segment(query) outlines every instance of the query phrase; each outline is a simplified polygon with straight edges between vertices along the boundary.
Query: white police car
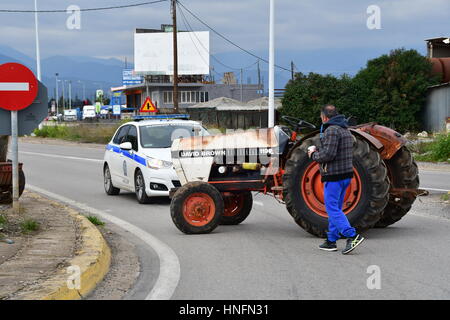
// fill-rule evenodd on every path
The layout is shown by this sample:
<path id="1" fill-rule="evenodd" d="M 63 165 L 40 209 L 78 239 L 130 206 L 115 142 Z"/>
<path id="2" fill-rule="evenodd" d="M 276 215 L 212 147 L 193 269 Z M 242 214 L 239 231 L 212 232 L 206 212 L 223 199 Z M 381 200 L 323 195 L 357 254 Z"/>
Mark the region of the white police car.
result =
<path id="1" fill-rule="evenodd" d="M 104 174 L 104 185 L 107 195 L 117 195 L 122 190 L 135 192 L 139 203 L 149 203 L 151 198 L 155 196 L 168 196 L 170 189 L 181 185 L 171 161 L 171 147 L 173 139 L 197 135 L 204 136 L 209 134 L 198 122 L 186 120 L 145 120 L 130 122 L 119 127 L 112 139 L 106 147 L 103 170 Z"/>

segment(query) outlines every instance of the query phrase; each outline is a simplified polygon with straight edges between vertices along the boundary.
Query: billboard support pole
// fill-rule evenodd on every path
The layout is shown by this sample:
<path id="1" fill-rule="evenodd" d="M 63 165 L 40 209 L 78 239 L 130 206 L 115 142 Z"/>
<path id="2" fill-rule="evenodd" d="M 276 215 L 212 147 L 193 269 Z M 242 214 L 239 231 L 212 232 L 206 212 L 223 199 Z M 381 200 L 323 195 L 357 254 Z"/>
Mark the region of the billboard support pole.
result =
<path id="1" fill-rule="evenodd" d="M 174 109 L 174 113 L 177 114 L 178 112 L 179 105 L 178 96 L 178 56 L 177 33 L 177 15 L 176 10 L 177 2 L 176 0 L 172 0 L 172 6 L 173 28 L 173 44 L 174 62 L 173 85 L 173 95 Z"/>

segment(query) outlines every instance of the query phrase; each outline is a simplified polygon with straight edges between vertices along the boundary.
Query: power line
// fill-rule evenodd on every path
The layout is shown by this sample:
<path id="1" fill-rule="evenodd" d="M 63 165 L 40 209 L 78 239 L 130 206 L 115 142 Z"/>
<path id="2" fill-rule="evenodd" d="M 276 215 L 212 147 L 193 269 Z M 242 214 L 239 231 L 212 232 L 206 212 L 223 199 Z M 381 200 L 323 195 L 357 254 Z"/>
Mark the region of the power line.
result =
<path id="1" fill-rule="evenodd" d="M 189 36 L 199 55 L 205 64 L 205 65 L 209 67 L 209 64 L 204 58 L 192 37 L 192 32 L 188 32 Z M 187 21 L 184 15 L 181 10 L 180 11 L 182 14 L 183 23 L 184 23 L 186 29 L 188 29 L 187 22 Z M 220 76 L 222 75 L 213 69 L 212 70 L 213 72 Z M 207 51 L 209 55 L 209 53 L 203 45 L 202 45 L 206 52 Z M 199 43 L 201 43 L 200 40 Z M 195 33 L 194 34 L 195 36 Z M 197 39 L 198 41 L 198 38 Z"/>
<path id="2" fill-rule="evenodd" d="M 266 63 L 270 63 L 269 62 L 268 60 L 258 56 L 246 49 L 240 46 L 229 39 L 213 28 L 205 22 L 202 20 L 185 6 L 178 0 L 177 2 L 188 12 L 196 19 L 205 26 L 217 35 L 229 43 L 248 54 Z M 291 72 L 291 70 L 278 65 L 274 65 L 278 68 L 286 71 Z"/>
<path id="3" fill-rule="evenodd" d="M 218 63 L 224 67 L 228 69 L 236 70 L 239 71 L 242 69 L 246 70 L 249 69 L 258 63 L 258 62 L 253 63 L 250 65 L 244 68 L 235 68 L 227 65 L 222 62 L 216 57 L 211 53 L 209 51 L 198 38 L 189 22 L 186 17 L 181 7 L 179 7 L 179 10 L 182 16 L 184 25 L 188 31 L 191 31 L 205 51 Z M 191 35 L 190 37 L 197 49 L 197 47 L 192 39 Z"/>
<path id="4" fill-rule="evenodd" d="M 126 5 L 116 6 L 104 7 L 90 8 L 80 9 L 79 11 L 83 12 L 92 11 L 103 11 L 107 10 L 118 9 L 134 7 L 142 6 L 159 3 L 163 2 L 167 2 L 169 0 L 158 0 L 154 1 L 151 1 L 132 4 Z M 4 9 L 0 9 L 0 13 L 66 13 L 68 9 L 48 10 L 22 10 Z"/>

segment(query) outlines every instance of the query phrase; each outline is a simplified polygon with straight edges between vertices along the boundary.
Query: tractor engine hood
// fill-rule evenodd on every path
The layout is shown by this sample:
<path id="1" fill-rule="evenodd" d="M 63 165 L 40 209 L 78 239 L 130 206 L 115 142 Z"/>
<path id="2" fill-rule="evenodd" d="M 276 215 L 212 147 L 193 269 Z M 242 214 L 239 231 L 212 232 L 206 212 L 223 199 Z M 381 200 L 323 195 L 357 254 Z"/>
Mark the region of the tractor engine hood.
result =
<path id="1" fill-rule="evenodd" d="M 211 167 L 214 162 L 224 164 L 231 164 L 230 160 L 235 163 L 244 162 L 250 158 L 253 162 L 257 162 L 265 164 L 269 162 L 271 157 L 277 156 L 283 152 L 284 147 L 289 139 L 289 137 L 279 126 L 267 129 L 259 129 L 243 131 L 237 131 L 230 134 L 211 136 L 200 136 L 177 139 L 172 143 L 172 159 L 178 175 L 183 184 L 192 181 L 203 181 L 207 183 Z"/>

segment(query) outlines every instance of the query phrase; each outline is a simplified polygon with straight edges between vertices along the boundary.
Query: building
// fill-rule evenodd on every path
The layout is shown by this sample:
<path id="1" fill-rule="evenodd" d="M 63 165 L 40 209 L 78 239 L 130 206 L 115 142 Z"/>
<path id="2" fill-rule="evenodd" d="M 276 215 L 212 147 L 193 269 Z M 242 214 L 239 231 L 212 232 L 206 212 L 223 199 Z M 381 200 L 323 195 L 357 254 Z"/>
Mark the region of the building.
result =
<path id="1" fill-rule="evenodd" d="M 433 71 L 437 74 L 441 75 L 441 84 L 430 87 L 427 96 L 427 101 L 424 109 L 422 115 L 424 129 L 430 132 L 440 132 L 446 130 L 446 124 L 450 118 L 450 39 L 442 37 L 441 38 L 426 39 L 427 45 L 428 57 L 433 65 Z"/>
<path id="2" fill-rule="evenodd" d="M 131 74 L 127 69 L 127 81 L 133 80 L 135 76 L 142 77 L 142 83 L 130 84 L 124 80 L 124 86 L 112 88 L 112 92 L 122 92 L 126 97 L 126 104 L 128 108 L 139 109 L 148 96 L 162 113 L 171 113 L 173 109 L 173 52 L 172 25 L 162 25 L 160 30 L 152 29 L 136 29 L 134 37 L 135 69 Z M 179 96 L 179 108 L 183 111 L 194 105 L 222 97 L 230 98 L 244 102 L 260 98 L 263 91 L 263 85 L 253 84 L 240 84 L 235 81 L 226 81 L 226 74 L 222 83 L 216 83 L 211 75 L 209 45 L 209 32 L 178 32 L 178 39 L 178 68 L 179 82 L 178 86 Z"/>
<path id="3" fill-rule="evenodd" d="M 179 83 L 179 105 L 180 109 L 186 109 L 199 103 L 207 102 L 214 99 L 222 97 L 230 98 L 244 102 L 244 103 L 261 97 L 260 91 L 262 87 L 255 84 L 233 85 L 226 84 L 200 83 Z M 145 101 L 146 97 L 150 97 L 152 101 L 161 112 L 171 112 L 173 109 L 173 84 L 169 82 L 163 83 L 147 83 L 142 84 L 112 88 L 113 92 L 121 90 L 126 97 L 126 103 L 128 108 L 140 108 Z"/>
<path id="4" fill-rule="evenodd" d="M 441 38 L 436 38 L 424 40 L 427 42 L 427 52 L 428 58 L 441 58 L 450 57 L 450 38 L 449 38 L 439 37 Z"/>

